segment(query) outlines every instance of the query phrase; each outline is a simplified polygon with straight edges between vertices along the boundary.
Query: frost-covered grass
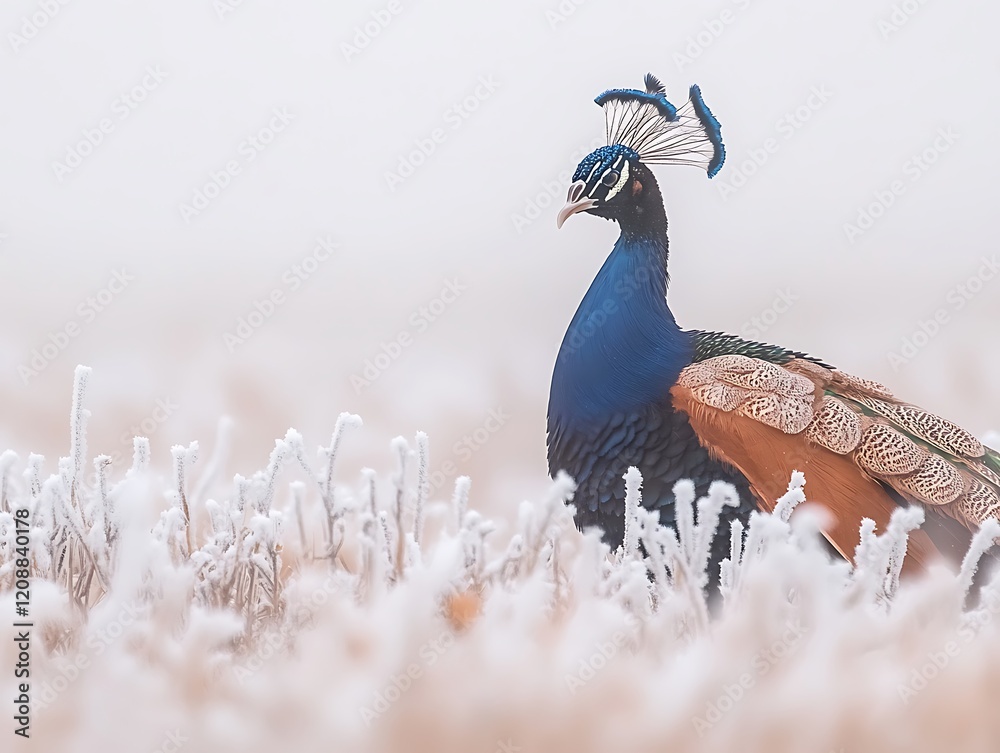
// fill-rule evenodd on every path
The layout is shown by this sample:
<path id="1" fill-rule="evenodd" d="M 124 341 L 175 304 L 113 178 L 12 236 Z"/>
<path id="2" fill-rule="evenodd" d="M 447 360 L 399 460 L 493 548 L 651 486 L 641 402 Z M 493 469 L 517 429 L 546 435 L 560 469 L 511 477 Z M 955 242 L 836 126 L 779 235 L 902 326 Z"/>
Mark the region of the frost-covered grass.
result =
<path id="1" fill-rule="evenodd" d="M 919 513 L 901 511 L 884 533 L 863 525 L 854 567 L 830 560 L 819 542 L 820 513 L 802 506 L 808 487 L 797 475 L 775 510 L 731 531 L 732 558 L 723 565 L 723 603 L 711 614 L 702 594 L 712 523 L 734 492 L 722 484 L 697 501 L 689 484 L 678 485 L 678 531 L 663 529 L 639 504 L 642 476 L 631 470 L 624 551 L 610 553 L 594 532 L 579 534 L 572 525 L 572 480 L 559 477 L 544 500 L 511 508 L 509 535 L 501 537 L 475 509 L 477 496 L 489 494 L 460 478 L 450 502 L 427 498 L 428 439 L 393 440 L 389 476 L 333 468 L 337 449 L 359 419 L 343 414 L 315 463 L 294 430 L 276 442 L 264 471 L 224 482 L 226 426 L 207 462 L 198 462 L 198 445 L 173 448 L 170 478 L 150 467 L 149 443 L 137 438 L 132 467 L 123 473 L 101 456 L 88 461 L 84 399 L 89 370 L 80 368 L 74 389 L 70 453 L 47 478 L 44 458 L 0 455 L 0 617 L 10 626 L 15 609 L 16 511 L 26 509 L 30 524 L 33 713 L 31 741 L 15 738 L 9 710 L 1 748 L 52 751 L 483 751 L 888 751 L 997 751 L 1000 723 L 993 707 L 1000 691 L 1000 642 L 994 616 L 1000 609 L 1000 580 L 986 585 L 976 608 L 962 606 L 980 552 L 1000 528 L 982 531 L 960 574 L 938 569 L 919 582 L 898 582 L 908 531 L 920 523 Z M 14 698 L 15 642 L 0 641 L 1 695 Z"/>

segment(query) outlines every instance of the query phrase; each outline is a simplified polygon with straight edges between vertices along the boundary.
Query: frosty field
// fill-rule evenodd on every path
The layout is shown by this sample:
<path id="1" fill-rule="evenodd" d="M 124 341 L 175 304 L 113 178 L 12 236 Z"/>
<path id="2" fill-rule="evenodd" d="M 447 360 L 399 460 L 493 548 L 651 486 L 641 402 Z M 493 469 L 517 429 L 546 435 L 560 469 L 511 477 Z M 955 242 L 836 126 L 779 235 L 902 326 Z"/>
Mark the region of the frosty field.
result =
<path id="1" fill-rule="evenodd" d="M 704 502 L 677 488 L 697 513 L 668 533 L 635 509 L 622 553 L 573 526 L 573 483 L 547 473 L 547 405 L 560 342 L 622 226 L 582 216 L 555 229 L 578 163 L 609 140 L 598 94 L 656 76 L 677 106 L 697 84 L 720 127 L 727 159 L 713 179 L 692 165 L 654 165 L 668 223 L 671 311 L 681 329 L 725 332 L 807 353 L 951 421 L 998 448 L 1000 279 L 995 214 L 1000 199 L 996 36 L 1000 5 L 905 0 L 658 2 L 654 0 L 435 0 L 174 0 L 170 3 L 10 0 L 0 7 L 0 677 L 0 753 L 403 752 L 506 753 L 716 751 L 839 753 L 1000 750 L 1000 580 L 965 593 L 977 561 L 896 582 L 912 512 L 858 536 L 857 567 L 829 560 L 820 539 L 822 479 L 794 477 L 778 513 L 717 535 L 734 544 L 720 603 L 704 604 L 701 587 L 710 516 L 731 494 L 720 486 Z M 643 483 L 630 473 L 633 503 Z"/>
<path id="2" fill-rule="evenodd" d="M 149 465 L 149 441 L 138 437 L 129 471 L 88 455 L 86 394 L 90 369 L 76 371 L 69 455 L 59 460 L 0 455 L 0 614 L 14 615 L 22 530 L 30 552 L 30 644 L 3 640 L 0 661 L 14 667 L 23 647 L 31 654 L 31 737 L 18 748 L 47 751 L 546 751 L 665 750 L 746 751 L 994 750 L 999 725 L 991 709 L 1000 677 L 1000 580 L 987 585 L 973 606 L 962 605 L 980 553 L 1000 526 L 983 528 L 959 574 L 941 568 L 920 581 L 898 581 L 908 531 L 920 523 L 921 513 L 900 511 L 886 532 L 861 527 L 856 568 L 831 560 L 818 543 L 819 510 L 808 509 L 808 480 L 796 476 L 772 515 L 756 515 L 747 531 L 731 530 L 732 558 L 723 565 L 723 600 L 711 618 L 701 590 L 712 522 L 733 491 L 721 484 L 700 501 L 682 484 L 679 531 L 660 528 L 638 505 L 642 476 L 628 473 L 630 522 L 623 551 L 610 553 L 594 532 L 578 534 L 571 521 L 572 481 L 562 476 L 536 502 L 521 502 L 515 517 L 493 523 L 477 512 L 478 499 L 489 494 L 462 476 L 451 496 L 427 494 L 431 445 L 425 435 L 395 439 L 370 470 L 334 466 L 337 450 L 358 430 L 361 420 L 344 413 L 315 460 L 295 430 L 278 439 L 263 470 L 225 479 L 227 428 L 224 422 L 207 458 L 196 445 L 173 447 L 173 472 Z M 3 697 L 17 699 L 10 673 L 3 675 Z"/>

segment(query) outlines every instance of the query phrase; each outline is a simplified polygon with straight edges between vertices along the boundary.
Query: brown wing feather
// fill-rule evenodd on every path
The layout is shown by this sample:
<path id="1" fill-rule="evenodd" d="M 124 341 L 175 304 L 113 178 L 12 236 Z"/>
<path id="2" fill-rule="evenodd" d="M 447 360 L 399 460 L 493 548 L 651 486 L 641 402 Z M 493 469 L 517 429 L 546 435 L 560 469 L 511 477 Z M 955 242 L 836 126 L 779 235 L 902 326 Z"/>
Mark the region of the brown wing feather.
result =
<path id="1" fill-rule="evenodd" d="M 836 453 L 808 440 L 805 433 L 789 434 L 747 416 L 714 408 L 696 400 L 690 388 L 675 386 L 671 391 L 675 407 L 686 413 L 699 440 L 712 454 L 738 468 L 747 478 L 762 508 L 772 510 L 776 500 L 786 491 L 792 471 L 799 470 L 806 474 L 809 499 L 829 507 L 836 521 L 824 533 L 833 546 L 849 561 L 859 541 L 859 529 L 862 517 L 872 518 L 883 532 L 897 504 L 884 487 L 862 471 L 850 457 Z M 916 531 L 911 535 L 905 569 L 923 568 L 938 558 L 937 548 L 925 531 Z"/>
<path id="2" fill-rule="evenodd" d="M 922 504 L 927 510 L 926 534 L 913 538 L 914 560 L 925 559 L 935 547 L 953 561 L 962 558 L 973 530 L 986 518 L 1000 518 L 1000 477 L 987 466 L 992 457 L 974 436 L 943 418 L 896 399 L 886 387 L 801 358 L 781 365 L 735 353 L 707 359 L 685 369 L 672 393 L 679 408 L 688 413 L 703 445 L 742 470 L 765 506 L 770 507 L 785 488 L 791 469 L 806 471 L 812 497 L 827 504 L 837 515 L 837 527 L 828 536 L 845 557 L 853 550 L 861 517 L 870 517 L 883 527 L 900 500 Z"/>

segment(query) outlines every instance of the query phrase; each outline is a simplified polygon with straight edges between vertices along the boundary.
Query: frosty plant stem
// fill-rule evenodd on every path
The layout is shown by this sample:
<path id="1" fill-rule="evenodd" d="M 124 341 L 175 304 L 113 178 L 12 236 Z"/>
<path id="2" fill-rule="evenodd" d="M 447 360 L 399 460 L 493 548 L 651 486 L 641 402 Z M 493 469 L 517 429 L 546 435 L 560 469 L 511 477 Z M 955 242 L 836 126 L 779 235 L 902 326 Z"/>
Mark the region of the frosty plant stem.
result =
<path id="1" fill-rule="evenodd" d="M 641 506 L 642 473 L 633 467 L 625 474 L 627 531 L 621 556 L 613 556 L 596 531 L 577 533 L 573 521 L 574 480 L 560 473 L 541 504 L 521 503 L 510 540 L 486 546 L 495 525 L 469 506 L 469 478 L 457 479 L 446 524 L 427 537 L 424 522 L 437 513 L 428 484 L 429 440 L 419 432 L 413 448 L 401 437 L 391 441 L 387 493 L 379 500 L 376 471 L 363 468 L 359 490 L 335 485 L 333 467 L 345 429 L 361 424 L 353 414 L 340 414 L 318 471 L 305 460 L 302 437 L 292 429 L 275 442 L 264 470 L 235 479 L 211 498 L 209 482 L 225 464 L 225 423 L 211 461 L 198 478 L 192 476 L 198 443 L 172 448 L 172 484 L 136 483 L 151 476 L 149 440 L 135 437 L 133 463 L 117 483 L 115 463 L 101 454 L 94 461 L 96 483 L 88 483 L 81 472 L 88 460 L 84 397 L 90 370 L 80 366 L 74 382 L 70 452 L 47 479 L 40 472 L 45 459 L 33 454 L 19 475 L 15 453 L 0 453 L 0 587 L 12 588 L 11 510 L 27 512 L 31 575 L 40 589 L 55 589 L 70 607 L 37 631 L 39 655 L 64 656 L 97 634 L 102 653 L 145 651 L 149 640 L 170 641 L 177 630 L 198 629 L 176 648 L 177 656 L 211 646 L 213 674 L 240 654 L 283 653 L 314 625 L 349 642 L 344 625 L 362 625 L 377 637 L 372 616 L 393 614 L 393 625 L 419 626 L 423 636 L 453 630 L 456 643 L 482 631 L 466 629 L 483 614 L 482 630 L 530 630 L 532 636 L 583 622 L 593 631 L 582 645 L 601 645 L 619 624 L 628 629 L 598 661 L 608 667 L 635 652 L 663 653 L 714 639 L 714 618 L 745 623 L 754 609 L 754 624 L 772 619 L 771 629 L 753 639 L 772 643 L 788 625 L 804 625 L 810 634 L 794 654 L 813 652 L 827 644 L 830 614 L 854 614 L 865 627 L 905 622 L 909 601 L 898 614 L 899 573 L 910 531 L 919 524 L 920 511 L 899 509 L 879 536 L 869 521 L 862 528 L 855 567 L 831 563 L 818 545 L 819 531 L 789 517 L 805 498 L 803 475 L 795 474 L 772 514 L 756 513 L 747 527 L 732 525 L 730 557 L 721 564 L 723 605 L 719 617 L 709 617 L 705 591 L 710 548 L 721 510 L 736 501 L 733 487 L 717 483 L 699 500 L 690 481 L 675 485 L 677 530 L 660 526 L 657 512 Z M 977 536 L 960 575 L 953 579 L 956 611 L 983 552 L 1000 534 L 1000 527 L 987 524 Z M 120 514 L 147 505 L 159 513 L 152 530 L 130 523 Z M 307 479 L 288 479 L 288 496 L 278 493 L 284 470 L 294 456 Z M 326 531 L 327 554 L 316 557 L 309 531 Z M 330 622 L 322 607 L 328 598 L 338 603 L 334 613 L 347 619 Z M 430 687 L 443 653 L 425 673 Z M 940 613 L 940 588 L 926 596 Z M 128 604 L 127 619 L 106 620 Z M 382 673 L 393 652 L 379 652 Z M 511 609 L 526 611 L 512 622 L 504 615 Z M 201 514 L 206 522 L 196 531 L 192 522 Z M 414 505 L 412 527 L 407 527 L 410 500 Z M 1000 592 L 997 580 L 986 592 Z"/>
<path id="2" fill-rule="evenodd" d="M 393 510 L 396 526 L 395 576 L 397 580 L 402 578 L 406 544 L 403 524 L 406 471 L 406 464 L 409 448 L 405 440 L 401 437 L 396 437 L 393 441 L 393 447 L 397 455 L 397 470 L 393 477 L 393 482 L 395 490 L 395 502 Z"/>

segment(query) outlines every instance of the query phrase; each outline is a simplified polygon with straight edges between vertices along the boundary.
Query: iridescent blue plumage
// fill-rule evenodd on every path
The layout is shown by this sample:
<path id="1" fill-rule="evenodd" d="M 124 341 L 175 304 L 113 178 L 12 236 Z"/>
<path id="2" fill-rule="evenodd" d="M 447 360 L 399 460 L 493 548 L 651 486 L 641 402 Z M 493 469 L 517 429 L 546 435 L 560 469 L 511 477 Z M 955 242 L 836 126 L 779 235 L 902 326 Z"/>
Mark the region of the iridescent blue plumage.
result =
<path id="1" fill-rule="evenodd" d="M 668 101 L 665 95 L 661 92 L 652 93 L 633 89 L 612 89 L 604 92 L 595 99 L 595 103 L 602 107 L 609 101 L 613 99 L 630 100 L 651 104 L 659 111 L 661 115 L 669 121 L 675 120 L 676 114 L 676 107 Z"/>
<path id="2" fill-rule="evenodd" d="M 696 85 L 692 85 L 690 89 L 690 100 L 696 115 L 705 127 L 708 137 L 715 148 L 715 152 L 707 168 L 708 178 L 713 178 L 721 168 L 725 159 L 725 149 L 721 134 L 721 125 L 706 105 L 702 96 L 700 88 Z"/>
<path id="3" fill-rule="evenodd" d="M 741 507 L 728 513 L 743 518 L 755 507 L 745 479 L 734 468 L 714 460 L 699 443 L 685 415 L 673 408 L 669 390 L 680 374 L 698 355 L 700 333 L 681 330 L 667 304 L 667 222 L 657 182 L 633 150 L 614 145 L 600 148 L 582 161 L 576 172 L 570 192 L 572 211 L 587 211 L 619 222 L 621 235 L 581 303 L 568 328 L 554 367 L 548 414 L 548 455 L 550 471 L 567 470 L 577 481 L 577 523 L 581 526 L 598 525 L 613 548 L 621 543 L 624 529 L 624 472 L 634 464 L 644 473 L 643 505 L 659 511 L 662 523 L 674 523 L 673 485 L 683 477 L 694 480 L 698 492 L 703 495 L 712 481 L 721 479 L 735 484 L 740 495 Z M 713 570 L 726 552 L 726 542 L 720 537 L 713 548 Z"/>
<path id="4" fill-rule="evenodd" d="M 584 158 L 578 166 L 573 176 L 573 181 L 582 180 L 593 173 L 596 165 L 598 172 L 602 172 L 610 167 L 621 157 L 632 160 L 639 160 L 639 155 L 629 147 L 617 145 L 604 146 L 597 149 Z"/>
<path id="5" fill-rule="evenodd" d="M 674 524 L 673 485 L 681 479 L 692 479 L 701 495 L 715 479 L 732 482 L 740 492 L 741 507 L 728 513 L 745 519 L 754 506 L 746 481 L 737 471 L 712 459 L 699 443 L 684 414 L 674 410 L 668 393 L 682 369 L 694 361 L 697 334 L 679 328 L 666 302 L 666 242 L 665 217 L 650 224 L 652 231 L 662 226 L 664 234 L 627 227 L 590 288 L 569 326 L 554 368 L 549 407 L 549 468 L 554 473 L 563 468 L 577 480 L 577 523 L 582 527 L 596 525 L 602 529 L 605 539 L 613 548 L 621 544 L 624 530 L 624 472 L 633 465 L 644 473 L 643 505 L 659 511 L 662 524 Z M 726 552 L 727 542 L 721 537 L 715 542 L 711 566 L 714 571 Z"/>
<path id="6" fill-rule="evenodd" d="M 662 399 L 665 385 L 673 384 L 684 366 L 691 362 L 693 348 L 689 334 L 679 328 L 666 303 L 665 239 L 647 235 L 628 236 L 623 233 L 586 294 L 569 326 L 555 367 L 550 413 L 564 425 L 603 420 L 616 413 L 631 411 Z"/>

